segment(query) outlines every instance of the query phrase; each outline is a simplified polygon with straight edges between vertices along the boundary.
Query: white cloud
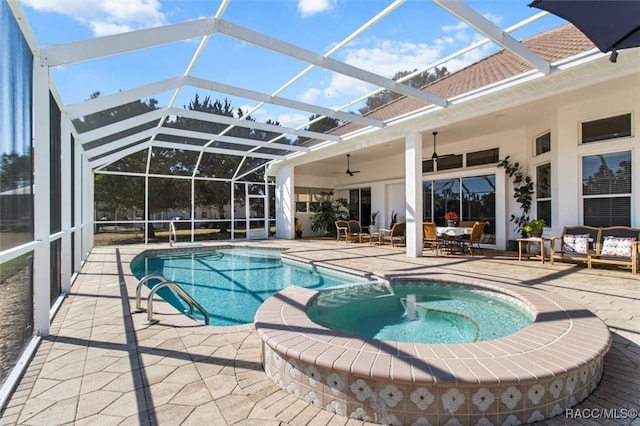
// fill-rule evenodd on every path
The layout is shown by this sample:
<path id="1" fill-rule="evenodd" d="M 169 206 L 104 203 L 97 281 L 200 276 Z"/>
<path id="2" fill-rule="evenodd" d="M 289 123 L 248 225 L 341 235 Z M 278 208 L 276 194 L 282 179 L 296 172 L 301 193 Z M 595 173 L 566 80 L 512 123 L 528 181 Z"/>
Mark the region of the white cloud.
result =
<path id="1" fill-rule="evenodd" d="M 453 34 L 453 38 L 457 41 L 460 41 L 464 43 L 468 43 L 470 39 L 470 33 L 471 27 L 467 24 L 462 21 L 455 25 L 446 25 L 441 28 L 442 32 L 446 34 L 451 33 Z"/>
<path id="2" fill-rule="evenodd" d="M 490 13 L 487 13 L 483 15 L 483 16 L 494 24 L 499 26 L 503 19 L 503 17 L 494 15 Z"/>
<path id="3" fill-rule="evenodd" d="M 350 49 L 345 51 L 345 62 L 356 67 L 390 78 L 394 76 L 398 71 L 411 71 L 415 69 L 421 69 L 438 58 L 442 50 L 442 44 L 429 45 L 421 43 L 381 40 L 374 40 L 373 45 Z M 353 97 L 364 95 L 371 92 L 375 87 L 364 82 L 339 74 L 333 74 L 329 85 L 324 91 L 334 97 L 345 95 Z"/>
<path id="4" fill-rule="evenodd" d="M 296 128 L 301 125 L 309 121 L 308 115 L 300 114 L 293 113 L 291 114 L 282 114 L 278 116 L 278 121 L 281 125 L 285 127 Z"/>
<path id="5" fill-rule="evenodd" d="M 446 27 L 448 34 L 436 39 L 430 44 L 373 39 L 365 40 L 353 47 L 344 49 L 341 60 L 349 64 L 385 77 L 390 78 L 400 71 L 412 71 L 416 69 L 422 69 L 429 64 L 436 62 L 451 47 L 463 40 L 465 44 L 484 38 L 481 34 L 472 32 L 470 27 L 466 23 Z M 306 90 L 299 95 L 299 99 L 309 102 L 316 102 L 323 103 L 319 94 L 334 106 L 343 105 L 349 100 L 371 93 L 377 87 L 341 74 L 333 73 L 324 87 L 317 86 Z M 449 72 L 454 72 L 484 58 L 493 48 L 491 44 L 487 44 L 444 64 Z"/>
<path id="6" fill-rule="evenodd" d="M 306 103 L 315 103 L 321 95 L 322 93 L 320 89 L 314 88 L 310 88 L 306 90 L 299 96 L 299 100 Z"/>
<path id="7" fill-rule="evenodd" d="M 442 32 L 456 32 L 468 29 L 470 27 L 465 22 L 461 21 L 455 25 L 446 25 L 441 27 Z"/>
<path id="8" fill-rule="evenodd" d="M 161 10 L 161 5 L 158 0 L 111 0 L 107 1 L 101 0 L 22 0 L 25 5 L 41 12 L 50 12 L 68 16 L 89 27 L 95 36 L 101 36 L 162 25 L 167 23 L 166 15 Z"/>
<path id="9" fill-rule="evenodd" d="M 264 106 L 263 107 L 252 113 L 250 117 L 259 122 L 265 122 L 270 120 L 279 122 L 281 126 L 295 128 L 302 124 L 309 122 L 308 116 L 312 114 L 310 113 L 306 115 L 301 113 L 284 113 L 280 114 L 276 117 L 273 112 L 269 111 L 269 109 Z M 255 105 L 244 105 L 239 108 L 245 113 L 253 108 Z"/>
<path id="10" fill-rule="evenodd" d="M 298 12 L 304 17 L 312 16 L 319 13 L 329 10 L 333 9 L 333 4 L 332 0 L 298 0 Z"/>

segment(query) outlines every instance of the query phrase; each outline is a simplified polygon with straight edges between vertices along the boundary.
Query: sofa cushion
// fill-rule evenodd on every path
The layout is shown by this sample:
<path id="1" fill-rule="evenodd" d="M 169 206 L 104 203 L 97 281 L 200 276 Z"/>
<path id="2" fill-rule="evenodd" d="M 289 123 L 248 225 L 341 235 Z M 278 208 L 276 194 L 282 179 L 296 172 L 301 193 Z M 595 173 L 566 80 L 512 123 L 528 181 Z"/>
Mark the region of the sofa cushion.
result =
<path id="1" fill-rule="evenodd" d="M 636 238 L 626 238 L 609 236 L 604 238 L 603 245 L 601 250 L 600 255 L 605 256 L 627 257 L 631 257 L 632 251 L 632 246 L 634 241 L 636 241 Z"/>
<path id="2" fill-rule="evenodd" d="M 565 253 L 574 254 L 587 254 L 588 249 L 589 245 L 589 234 L 565 234 L 563 237 L 563 247 L 562 251 Z"/>

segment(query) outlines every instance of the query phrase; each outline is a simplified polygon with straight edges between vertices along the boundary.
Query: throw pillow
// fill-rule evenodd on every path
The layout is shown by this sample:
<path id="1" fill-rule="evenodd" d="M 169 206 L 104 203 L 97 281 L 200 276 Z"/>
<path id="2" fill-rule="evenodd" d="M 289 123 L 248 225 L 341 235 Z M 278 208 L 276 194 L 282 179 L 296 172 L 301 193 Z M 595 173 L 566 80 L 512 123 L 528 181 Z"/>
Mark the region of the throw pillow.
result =
<path id="1" fill-rule="evenodd" d="M 576 235 L 566 234 L 563 237 L 563 253 L 580 254 L 587 254 L 589 242 L 589 234 L 580 234 Z"/>
<path id="2" fill-rule="evenodd" d="M 606 256 L 631 257 L 632 251 L 632 245 L 636 238 L 626 238 L 609 236 L 604 238 L 603 246 L 601 250 L 601 255 Z"/>

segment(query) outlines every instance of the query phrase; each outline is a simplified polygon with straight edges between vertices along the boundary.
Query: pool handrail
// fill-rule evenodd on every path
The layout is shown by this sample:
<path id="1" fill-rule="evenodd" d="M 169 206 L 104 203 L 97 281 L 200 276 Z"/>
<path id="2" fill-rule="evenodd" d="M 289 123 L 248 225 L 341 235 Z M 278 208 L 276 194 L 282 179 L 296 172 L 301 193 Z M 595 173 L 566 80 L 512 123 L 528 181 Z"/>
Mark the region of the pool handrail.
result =
<path id="1" fill-rule="evenodd" d="M 158 290 L 167 287 L 174 291 L 179 296 L 189 305 L 189 314 L 192 315 L 194 307 L 201 311 L 204 317 L 204 321 L 205 325 L 209 325 L 209 313 L 177 283 L 166 280 L 155 285 L 151 290 L 148 297 L 147 307 L 147 320 L 143 323 L 146 325 L 158 324 L 159 320 L 153 320 L 153 297 Z"/>
<path id="2" fill-rule="evenodd" d="M 169 224 L 169 244 L 172 248 L 177 241 L 177 239 L 176 228 L 173 219 Z"/>
<path id="3" fill-rule="evenodd" d="M 169 281 L 162 275 L 158 274 L 148 274 L 139 280 L 136 289 L 136 308 L 135 312 L 139 313 L 140 312 L 144 312 L 146 308 L 142 308 L 141 303 L 141 290 L 143 285 L 147 282 L 153 279 L 157 279 L 161 282 Z"/>

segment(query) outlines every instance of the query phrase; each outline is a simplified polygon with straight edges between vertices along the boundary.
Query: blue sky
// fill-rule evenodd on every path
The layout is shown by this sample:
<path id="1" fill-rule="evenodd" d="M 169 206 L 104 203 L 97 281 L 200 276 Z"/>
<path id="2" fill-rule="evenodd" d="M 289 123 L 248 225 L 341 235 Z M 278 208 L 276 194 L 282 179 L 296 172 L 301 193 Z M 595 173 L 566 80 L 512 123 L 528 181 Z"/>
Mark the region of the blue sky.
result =
<path id="1" fill-rule="evenodd" d="M 398 71 L 421 68 L 483 37 L 435 4 L 421 0 L 408 0 L 387 17 L 334 54 L 333 58 L 390 78 Z M 190 20 L 215 16 L 220 4 L 219 0 L 162 1 L 158 0 L 21 0 L 39 44 L 45 46 Z M 232 0 L 222 16 L 224 20 L 319 53 L 323 54 L 389 5 L 390 1 L 348 0 Z M 65 66 L 53 70 L 52 74 L 65 104 L 80 103 L 97 90 L 105 95 L 183 74 L 199 43 L 197 39 Z M 305 68 L 306 63 L 215 33 L 191 74 L 197 77 L 271 94 Z M 372 91 L 372 87 L 349 78 L 316 68 L 283 92 L 279 96 L 330 107 L 337 107 Z M 539 12 L 527 6 L 528 1 L 504 0 L 500 1 L 468 1 L 467 4 L 503 29 Z M 310 113 L 267 106 L 252 115 L 260 121 L 277 120 L 284 125 L 294 127 L 306 121 Z M 229 98 L 235 108 L 250 108 L 256 101 L 188 88 L 182 92 L 174 106 L 185 106 L 196 92 L 219 99 Z M 488 44 L 447 64 L 448 70 L 453 71 L 476 61 L 499 48 L 493 44 Z M 557 18 L 549 15 L 513 35 L 519 39 L 564 23 Z M 171 92 L 154 96 L 162 106 L 170 100 Z M 349 108 L 356 111 L 360 104 Z"/>

